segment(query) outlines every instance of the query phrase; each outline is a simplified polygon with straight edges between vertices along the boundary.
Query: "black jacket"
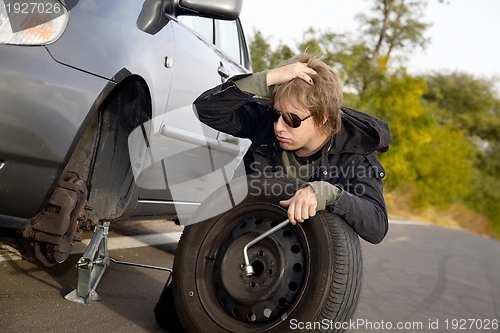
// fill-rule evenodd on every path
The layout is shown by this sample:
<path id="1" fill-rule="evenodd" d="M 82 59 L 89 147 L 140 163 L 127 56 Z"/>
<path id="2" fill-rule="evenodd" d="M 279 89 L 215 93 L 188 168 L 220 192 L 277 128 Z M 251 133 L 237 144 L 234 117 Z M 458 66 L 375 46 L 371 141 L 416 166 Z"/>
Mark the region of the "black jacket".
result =
<path id="1" fill-rule="evenodd" d="M 327 207 L 331 212 L 340 216 L 364 239 L 375 244 L 381 242 L 388 230 L 387 212 L 383 195 L 383 186 L 382 182 L 385 172 L 374 151 L 386 151 L 392 140 L 388 124 L 377 118 L 348 108 L 342 108 L 342 129 L 323 147 L 321 163 L 309 181 L 324 180 L 342 189 L 342 194 L 332 207 Z M 244 158 L 247 173 L 259 171 L 274 171 L 281 162 L 282 150 L 274 134 L 273 124 L 267 113 L 267 100 L 255 98 L 250 94 L 239 89 L 233 81 L 229 80 L 225 83 L 207 91 L 198 97 L 194 103 L 194 109 L 200 121 L 218 130 L 237 137 L 250 139 L 253 143 Z"/>

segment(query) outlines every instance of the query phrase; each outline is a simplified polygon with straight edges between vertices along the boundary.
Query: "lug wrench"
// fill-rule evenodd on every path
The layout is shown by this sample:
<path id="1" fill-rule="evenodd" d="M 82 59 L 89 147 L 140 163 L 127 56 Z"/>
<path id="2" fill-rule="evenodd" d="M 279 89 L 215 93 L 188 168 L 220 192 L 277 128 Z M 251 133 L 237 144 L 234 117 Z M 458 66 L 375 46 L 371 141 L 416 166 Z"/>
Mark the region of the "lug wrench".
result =
<path id="1" fill-rule="evenodd" d="M 254 274 L 254 270 L 252 265 L 250 264 L 248 256 L 248 249 L 252 246 L 273 233 L 281 229 L 290 223 L 289 219 L 286 219 L 279 224 L 269 230 L 251 241 L 244 246 L 243 252 L 245 263 L 246 264 L 242 267 L 248 277 L 253 275 Z"/>

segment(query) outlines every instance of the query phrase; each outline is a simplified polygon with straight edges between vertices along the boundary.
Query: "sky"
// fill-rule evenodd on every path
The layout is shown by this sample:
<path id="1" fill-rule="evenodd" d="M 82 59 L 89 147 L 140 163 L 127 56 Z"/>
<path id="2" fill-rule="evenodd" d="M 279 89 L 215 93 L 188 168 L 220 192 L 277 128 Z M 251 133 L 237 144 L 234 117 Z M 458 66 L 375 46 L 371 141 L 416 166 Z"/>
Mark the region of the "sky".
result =
<path id="1" fill-rule="evenodd" d="M 432 40 L 425 50 L 414 51 L 406 65 L 410 72 L 417 74 L 443 70 L 462 71 L 478 77 L 490 78 L 494 76 L 500 78 L 500 0 L 447 0 L 445 5 L 435 0 L 428 0 L 428 5 L 425 9 L 423 21 L 432 25 L 424 35 Z M 254 30 L 260 30 L 265 37 L 271 37 L 271 41 L 277 44 L 280 41 L 294 48 L 299 43 L 303 33 L 310 27 L 323 31 L 329 30 L 336 33 L 355 32 L 359 27 L 359 22 L 353 18 L 361 12 L 368 14 L 374 0 L 346 0 L 342 1 L 330 0 L 245 0 L 240 18 L 248 39 Z M 500 97 L 500 82 L 496 86 Z"/>

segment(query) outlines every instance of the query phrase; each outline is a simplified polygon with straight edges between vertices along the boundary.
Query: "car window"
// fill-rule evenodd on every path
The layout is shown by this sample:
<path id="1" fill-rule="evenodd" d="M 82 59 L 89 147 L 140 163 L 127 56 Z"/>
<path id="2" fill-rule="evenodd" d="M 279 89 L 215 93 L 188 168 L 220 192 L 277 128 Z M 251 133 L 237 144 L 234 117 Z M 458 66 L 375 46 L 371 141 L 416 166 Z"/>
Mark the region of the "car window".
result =
<path id="1" fill-rule="evenodd" d="M 240 42 L 239 34 L 237 25 L 236 21 L 232 21 L 218 20 L 218 42 L 220 49 L 237 62 L 241 64 L 242 62 Z"/>
<path id="2" fill-rule="evenodd" d="M 185 25 L 196 32 L 201 36 L 205 38 L 208 42 L 214 43 L 214 28 L 213 19 L 206 18 L 202 17 L 192 16 L 178 16 L 178 20 Z"/>

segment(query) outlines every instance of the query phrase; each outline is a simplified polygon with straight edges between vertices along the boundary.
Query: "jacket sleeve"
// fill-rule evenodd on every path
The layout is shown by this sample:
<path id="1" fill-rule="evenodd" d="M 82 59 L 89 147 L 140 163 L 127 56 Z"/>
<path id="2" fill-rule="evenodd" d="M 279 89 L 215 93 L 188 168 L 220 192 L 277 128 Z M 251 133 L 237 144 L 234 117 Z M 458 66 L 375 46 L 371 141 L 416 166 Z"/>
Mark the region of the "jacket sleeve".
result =
<path id="1" fill-rule="evenodd" d="M 235 81 L 247 76 L 237 76 L 218 86 L 203 93 L 197 98 L 193 104 L 193 110 L 201 122 L 215 129 L 237 137 L 246 138 L 250 139 L 255 142 L 262 136 L 272 130 L 272 124 L 267 114 L 267 100 L 259 98 L 255 98 L 253 93 L 244 91 L 239 88 Z"/>
<path id="2" fill-rule="evenodd" d="M 342 193 L 333 206 L 328 208 L 331 212 L 340 216 L 357 232 L 359 236 L 370 243 L 377 244 L 381 242 L 387 233 L 388 229 L 388 220 L 387 211 L 383 194 L 383 188 L 382 179 L 385 175 L 385 172 L 374 153 L 365 156 L 359 155 L 360 160 L 357 165 L 356 177 L 351 177 L 342 189 Z"/>

